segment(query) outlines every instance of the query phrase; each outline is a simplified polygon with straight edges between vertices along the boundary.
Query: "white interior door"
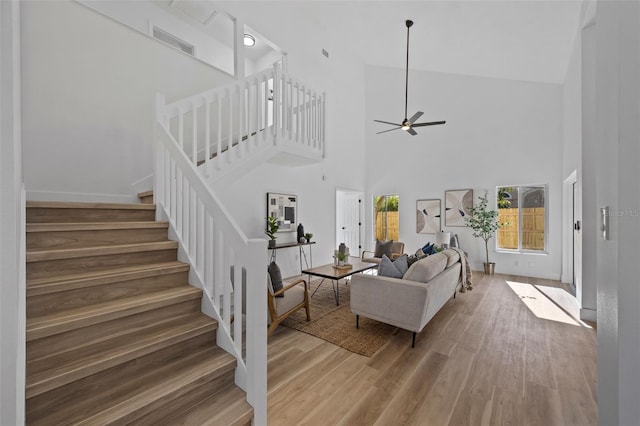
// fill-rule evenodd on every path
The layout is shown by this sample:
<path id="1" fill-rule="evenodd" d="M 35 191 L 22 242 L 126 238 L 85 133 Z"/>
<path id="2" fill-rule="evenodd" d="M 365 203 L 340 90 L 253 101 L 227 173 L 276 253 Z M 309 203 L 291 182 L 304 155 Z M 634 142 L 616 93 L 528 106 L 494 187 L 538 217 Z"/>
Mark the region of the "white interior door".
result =
<path id="1" fill-rule="evenodd" d="M 361 244 L 360 240 L 361 232 L 361 216 L 362 192 L 344 191 L 336 190 L 336 248 L 339 244 L 344 242 L 349 249 L 351 256 L 360 256 Z"/>

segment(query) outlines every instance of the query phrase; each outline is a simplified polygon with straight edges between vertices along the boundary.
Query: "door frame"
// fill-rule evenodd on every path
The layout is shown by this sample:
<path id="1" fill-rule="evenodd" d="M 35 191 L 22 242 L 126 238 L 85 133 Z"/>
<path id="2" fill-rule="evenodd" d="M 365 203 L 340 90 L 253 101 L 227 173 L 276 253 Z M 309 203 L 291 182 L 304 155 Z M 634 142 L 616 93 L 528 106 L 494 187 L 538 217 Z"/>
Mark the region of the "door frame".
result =
<path id="1" fill-rule="evenodd" d="M 334 227 L 335 231 L 334 238 L 335 236 L 334 246 L 336 250 L 340 241 L 339 233 L 342 229 L 338 229 L 339 216 L 339 212 L 338 210 L 340 205 L 339 198 L 341 194 L 357 194 L 360 200 L 359 207 L 359 221 L 360 225 L 359 229 L 357 255 L 360 256 L 363 246 L 363 238 L 364 234 L 363 230 L 364 222 L 364 191 L 353 190 L 336 187 L 335 192 L 335 218 Z M 350 248 L 351 255 L 356 255 L 354 248 Z"/>
<path id="2" fill-rule="evenodd" d="M 576 296 L 581 292 L 581 259 L 575 259 L 574 240 L 574 220 L 581 220 L 581 188 L 580 183 L 577 178 L 577 170 L 575 170 L 563 181 L 562 224 L 562 268 L 561 281 L 564 283 L 575 285 Z M 574 200 L 574 184 L 576 189 Z"/>

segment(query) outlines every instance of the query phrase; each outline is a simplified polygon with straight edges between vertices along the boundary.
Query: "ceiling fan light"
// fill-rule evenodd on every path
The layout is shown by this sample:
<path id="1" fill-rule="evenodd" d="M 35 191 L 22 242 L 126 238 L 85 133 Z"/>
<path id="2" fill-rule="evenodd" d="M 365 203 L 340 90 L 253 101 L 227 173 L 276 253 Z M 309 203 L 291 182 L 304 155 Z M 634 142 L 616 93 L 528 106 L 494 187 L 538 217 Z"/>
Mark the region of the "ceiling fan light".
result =
<path id="1" fill-rule="evenodd" d="M 408 130 L 412 127 L 408 124 L 403 124 L 401 128 L 403 130 Z"/>

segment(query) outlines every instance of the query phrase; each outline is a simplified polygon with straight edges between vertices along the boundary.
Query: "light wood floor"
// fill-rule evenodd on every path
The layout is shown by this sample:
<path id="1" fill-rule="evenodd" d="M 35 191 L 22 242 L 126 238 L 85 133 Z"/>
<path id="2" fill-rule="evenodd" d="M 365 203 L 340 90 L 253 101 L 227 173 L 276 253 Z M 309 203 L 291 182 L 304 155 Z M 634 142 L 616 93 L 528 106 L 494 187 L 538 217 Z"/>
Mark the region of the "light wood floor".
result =
<path id="1" fill-rule="evenodd" d="M 411 332 L 400 330 L 371 358 L 352 353 L 317 338 L 282 326 L 269 338 L 268 387 L 268 420 L 270 425 L 517 425 L 597 425 L 596 364 L 596 330 L 586 325 L 539 318 L 527 307 L 526 302 L 533 306 L 539 316 L 567 321 L 542 294 L 558 292 L 562 287 L 558 282 L 501 275 L 490 277 L 477 272 L 474 276 L 475 289 L 450 300 L 417 337 L 415 349 L 411 349 Z M 512 284 L 521 295 L 516 294 L 506 281 L 524 284 Z"/>

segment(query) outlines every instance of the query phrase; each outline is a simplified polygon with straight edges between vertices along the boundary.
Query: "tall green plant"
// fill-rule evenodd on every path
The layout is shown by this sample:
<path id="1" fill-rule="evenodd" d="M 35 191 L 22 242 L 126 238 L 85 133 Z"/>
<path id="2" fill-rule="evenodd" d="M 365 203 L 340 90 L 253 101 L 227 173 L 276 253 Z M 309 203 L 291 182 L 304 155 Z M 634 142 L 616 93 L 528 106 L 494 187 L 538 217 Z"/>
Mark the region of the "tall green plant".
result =
<path id="1" fill-rule="evenodd" d="M 464 219 L 467 225 L 472 228 L 474 237 L 482 238 L 485 242 L 486 263 L 489 264 L 488 243 L 495 233 L 497 229 L 502 225 L 498 223 L 498 212 L 495 210 L 488 210 L 488 204 L 487 193 L 484 194 L 486 195 L 478 197 L 480 201 L 478 205 L 471 208 L 471 216 L 468 216 Z"/>

